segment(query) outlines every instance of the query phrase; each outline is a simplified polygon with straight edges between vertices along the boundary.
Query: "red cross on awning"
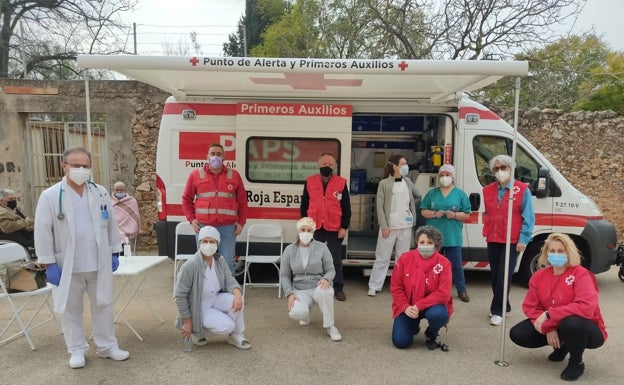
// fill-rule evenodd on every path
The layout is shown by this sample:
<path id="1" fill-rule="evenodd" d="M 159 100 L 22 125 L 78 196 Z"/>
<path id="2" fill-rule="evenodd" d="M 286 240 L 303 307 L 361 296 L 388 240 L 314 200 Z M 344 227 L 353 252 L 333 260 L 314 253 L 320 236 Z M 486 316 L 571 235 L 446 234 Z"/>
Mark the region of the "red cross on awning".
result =
<path id="1" fill-rule="evenodd" d="M 363 84 L 363 79 L 327 79 L 324 74 L 308 73 L 303 74 L 284 74 L 284 78 L 267 78 L 251 77 L 250 80 L 256 84 L 279 85 L 290 85 L 293 89 L 308 90 L 326 90 L 326 87 L 330 86 L 343 87 L 359 87 Z"/>

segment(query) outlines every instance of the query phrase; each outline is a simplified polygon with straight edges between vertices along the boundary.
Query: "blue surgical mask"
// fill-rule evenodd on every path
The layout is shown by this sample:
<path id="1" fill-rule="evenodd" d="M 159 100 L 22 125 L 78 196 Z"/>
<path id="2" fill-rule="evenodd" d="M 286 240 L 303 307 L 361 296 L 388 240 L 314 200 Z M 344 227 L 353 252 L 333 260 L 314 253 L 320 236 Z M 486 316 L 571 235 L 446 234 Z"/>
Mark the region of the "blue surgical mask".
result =
<path id="1" fill-rule="evenodd" d="M 407 165 L 404 165 L 400 166 L 400 173 L 402 176 L 406 176 L 409 172 L 409 166 Z"/>
<path id="2" fill-rule="evenodd" d="M 123 199 L 126 195 L 126 193 L 115 193 L 115 197 L 119 199 Z"/>
<path id="3" fill-rule="evenodd" d="M 547 259 L 550 264 L 555 267 L 562 267 L 567 263 L 568 259 L 566 254 L 550 253 L 547 254 Z"/>

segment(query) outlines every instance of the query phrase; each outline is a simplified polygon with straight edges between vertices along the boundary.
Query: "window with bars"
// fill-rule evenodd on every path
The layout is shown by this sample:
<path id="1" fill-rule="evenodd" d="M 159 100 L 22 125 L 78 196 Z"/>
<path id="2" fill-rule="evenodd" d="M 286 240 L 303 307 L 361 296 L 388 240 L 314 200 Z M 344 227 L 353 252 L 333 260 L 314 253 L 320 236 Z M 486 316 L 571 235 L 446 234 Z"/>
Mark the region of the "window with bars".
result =
<path id="1" fill-rule="evenodd" d="M 32 203 L 36 202 L 39 195 L 43 190 L 61 180 L 63 176 L 62 163 L 62 155 L 66 148 L 74 146 L 81 146 L 88 150 L 91 141 L 92 163 L 92 181 L 107 186 L 109 181 L 108 158 L 108 152 L 106 136 L 106 114 L 91 114 L 91 129 L 89 133 L 85 114 L 59 113 L 30 113 L 27 118 L 27 136 L 30 165 Z"/>

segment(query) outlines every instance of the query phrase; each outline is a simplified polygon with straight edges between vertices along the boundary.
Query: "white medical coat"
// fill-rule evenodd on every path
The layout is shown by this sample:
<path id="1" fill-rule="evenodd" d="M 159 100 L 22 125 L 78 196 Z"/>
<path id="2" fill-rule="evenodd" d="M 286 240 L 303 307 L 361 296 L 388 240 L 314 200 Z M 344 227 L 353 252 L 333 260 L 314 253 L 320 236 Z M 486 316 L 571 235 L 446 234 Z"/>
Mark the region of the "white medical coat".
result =
<path id="1" fill-rule="evenodd" d="M 35 227 L 34 234 L 36 251 L 39 263 L 46 264 L 57 263 L 62 270 L 59 286 L 53 288 L 53 294 L 55 311 L 64 314 L 75 256 L 79 253 L 97 252 L 98 267 L 97 290 L 97 302 L 99 306 L 113 303 L 113 295 L 112 253 L 121 251 L 122 247 L 120 238 L 111 200 L 108 192 L 104 187 L 89 182 L 83 193 L 87 194 L 91 220 L 98 250 L 75 250 L 75 216 L 69 192 L 70 187 L 63 176 L 62 181 L 43 191 L 40 195 L 35 214 Z M 60 211 L 59 203 L 61 199 L 64 219 L 57 218 Z M 102 212 L 105 206 L 109 219 L 103 219 Z M 63 193 L 59 195 L 62 187 Z"/>

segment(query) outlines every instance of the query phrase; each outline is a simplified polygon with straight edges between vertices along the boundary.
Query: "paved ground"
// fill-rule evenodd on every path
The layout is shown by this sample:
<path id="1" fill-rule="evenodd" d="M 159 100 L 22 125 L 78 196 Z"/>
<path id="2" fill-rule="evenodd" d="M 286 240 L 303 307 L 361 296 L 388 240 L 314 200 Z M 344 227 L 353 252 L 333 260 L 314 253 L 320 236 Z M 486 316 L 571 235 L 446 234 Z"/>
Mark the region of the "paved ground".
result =
<path id="1" fill-rule="evenodd" d="M 38 350 L 32 352 L 23 338 L 0 347 L 0 384 L 189 384 L 193 383 L 212 384 L 471 384 L 542 384 L 561 383 L 559 375 L 566 363 L 551 363 L 545 358 L 551 351 L 546 348 L 533 350 L 518 348 L 505 336 L 504 353 L 501 349 L 501 327 L 489 326 L 487 313 L 490 296 L 487 273 L 466 273 L 471 303 L 455 302 L 455 312 L 447 332 L 439 339 L 450 346 L 450 352 L 427 351 L 421 336 L 417 336 L 413 348 L 398 351 L 389 341 L 392 323 L 390 308 L 391 300 L 387 287 L 375 299 L 366 295 L 367 280 L 356 270 L 347 269 L 346 291 L 347 302 L 336 303 L 336 323 L 344 338 L 342 342 L 332 342 L 321 327 L 319 311 L 314 312 L 311 326 L 301 327 L 287 316 L 285 299 L 276 299 L 276 290 L 267 288 L 248 288 L 245 315 L 247 326 L 246 335 L 253 345 L 251 350 L 241 351 L 225 343 L 225 338 L 215 338 L 205 347 L 194 347 L 192 352 L 184 354 L 178 331 L 172 327 L 176 311 L 171 295 L 172 264 L 168 261 L 149 271 L 140 293 L 151 301 L 166 322 L 162 325 L 147 306 L 139 300 L 130 304 L 126 316 L 146 340 L 140 342 L 122 322 L 116 328 L 120 346 L 131 353 L 129 360 L 122 362 L 96 358 L 92 349 L 87 355 L 87 364 L 84 369 L 70 370 L 62 336 L 50 323 L 32 333 Z M 603 313 L 609 334 L 608 342 L 601 349 L 585 351 L 586 372 L 579 383 L 622 384 L 621 360 L 624 355 L 624 311 L 621 306 L 624 283 L 617 279 L 617 267 L 611 271 L 598 275 Z M 519 308 L 526 289 L 513 285 L 511 294 L 513 311 L 507 322 L 506 329 L 524 318 Z M 0 306 L 0 321 L 6 322 L 9 314 L 5 300 Z M 510 365 L 502 368 L 493 363 L 502 358 Z"/>

